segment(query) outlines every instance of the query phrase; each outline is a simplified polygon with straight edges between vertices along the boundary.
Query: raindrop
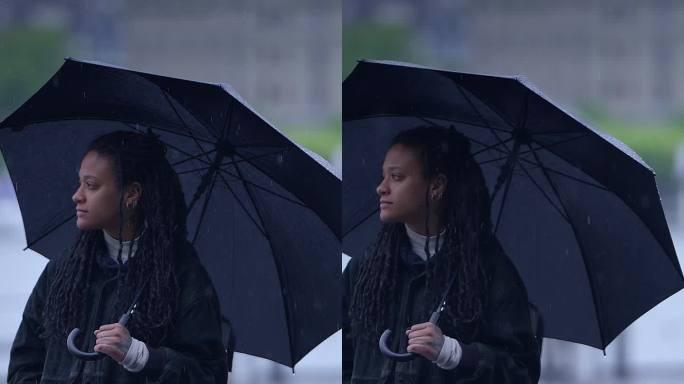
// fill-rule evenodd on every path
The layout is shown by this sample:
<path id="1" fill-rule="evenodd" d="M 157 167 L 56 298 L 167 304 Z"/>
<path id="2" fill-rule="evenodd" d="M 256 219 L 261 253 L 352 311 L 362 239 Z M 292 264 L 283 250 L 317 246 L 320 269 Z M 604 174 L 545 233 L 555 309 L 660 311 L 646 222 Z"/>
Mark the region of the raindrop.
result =
<path id="1" fill-rule="evenodd" d="M 86 93 L 87 92 L 83 91 L 83 98 L 86 99 Z"/>
<path id="2" fill-rule="evenodd" d="M 587 216 L 587 224 L 590 225 L 591 225 L 591 217 L 589 216 Z"/>
<path id="3" fill-rule="evenodd" d="M 283 154 L 278 154 L 277 157 L 277 161 L 278 165 L 282 165 L 284 161 L 284 157 Z"/>

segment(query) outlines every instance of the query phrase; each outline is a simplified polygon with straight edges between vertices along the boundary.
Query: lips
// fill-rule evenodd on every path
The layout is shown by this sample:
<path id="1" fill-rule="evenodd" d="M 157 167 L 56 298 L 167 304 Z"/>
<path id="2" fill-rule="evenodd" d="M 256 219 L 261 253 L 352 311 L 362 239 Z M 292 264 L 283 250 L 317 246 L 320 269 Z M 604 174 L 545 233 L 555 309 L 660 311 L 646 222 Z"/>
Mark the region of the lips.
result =
<path id="1" fill-rule="evenodd" d="M 84 210 L 77 209 L 76 211 L 76 215 L 80 217 L 81 216 L 86 214 L 87 212 L 88 211 Z"/>
<path id="2" fill-rule="evenodd" d="M 388 201 L 383 201 L 381 200 L 379 204 L 380 209 L 383 209 L 388 207 L 393 203 Z"/>

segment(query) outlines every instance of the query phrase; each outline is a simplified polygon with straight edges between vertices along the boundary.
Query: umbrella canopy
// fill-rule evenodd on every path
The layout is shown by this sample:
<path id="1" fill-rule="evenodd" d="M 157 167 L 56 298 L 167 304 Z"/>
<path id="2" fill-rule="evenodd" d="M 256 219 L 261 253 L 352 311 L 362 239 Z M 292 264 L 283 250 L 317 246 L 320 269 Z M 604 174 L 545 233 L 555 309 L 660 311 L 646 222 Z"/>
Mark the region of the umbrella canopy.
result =
<path id="1" fill-rule="evenodd" d="M 76 238 L 75 211 L 71 197 L 77 186 L 77 172 L 87 144 L 96 137 L 115 130 L 129 130 L 155 133 L 168 147 L 167 158 L 179 175 L 189 209 L 188 223 L 189 239 L 194 245 L 217 290 L 224 319 L 230 323 L 236 351 L 266 358 L 290 366 L 339 328 L 339 256 L 340 220 L 339 216 L 340 180 L 327 162 L 293 143 L 254 111 L 228 85 L 202 83 L 137 72 L 101 64 L 67 59 L 57 73 L 30 99 L 0 124 L 0 148 L 5 158 L 21 210 L 29 248 L 51 259 Z"/>
<path id="2" fill-rule="evenodd" d="M 555 105 L 524 79 L 478 75 L 432 69 L 404 63 L 361 61 L 343 84 L 343 250 L 352 256 L 360 254 L 379 230 L 378 201 L 375 189 L 385 153 L 393 136 L 402 130 L 419 126 L 452 127 L 471 140 L 471 151 L 483 170 L 492 200 L 492 221 L 496 235 L 525 282 L 531 302 L 537 307 L 544 322 L 545 336 L 584 344 L 603 349 L 631 323 L 651 308 L 683 287 L 684 281 L 661 205 L 653 170 L 632 150 L 617 140 L 582 123 Z"/>

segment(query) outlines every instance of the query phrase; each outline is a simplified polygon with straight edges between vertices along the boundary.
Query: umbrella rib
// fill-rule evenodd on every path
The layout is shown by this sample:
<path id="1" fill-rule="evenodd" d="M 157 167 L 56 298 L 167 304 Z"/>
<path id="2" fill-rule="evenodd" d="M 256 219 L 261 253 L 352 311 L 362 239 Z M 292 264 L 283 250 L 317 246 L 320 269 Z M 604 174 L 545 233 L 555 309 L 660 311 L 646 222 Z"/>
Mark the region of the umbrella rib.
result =
<path id="1" fill-rule="evenodd" d="M 283 287 L 281 290 L 281 294 L 283 299 L 283 306 L 288 323 L 287 326 L 290 354 L 290 359 L 294 367 L 294 354 L 293 347 L 294 341 L 290 325 L 295 322 L 289 309 L 288 302 L 289 284 L 286 275 L 281 272 L 285 270 L 278 257 L 265 224 L 264 226 L 264 231 L 273 256 L 273 259 L 276 264 L 276 268 L 280 282 Z M 256 213 L 263 225 L 264 221 L 257 204 L 248 185 L 245 182 L 244 186 L 256 212 Z M 244 181 L 245 179 L 240 168 L 237 164 L 234 167 L 240 178 Z"/>
<path id="2" fill-rule="evenodd" d="M 216 151 L 217 150 L 215 147 L 214 149 L 191 156 L 187 158 L 170 164 L 173 167 L 184 163 L 193 160 L 200 158 L 198 157 L 206 156 Z"/>
<path id="3" fill-rule="evenodd" d="M 528 164 L 537 166 L 547 171 L 570 179 L 577 182 L 599 189 L 610 192 L 610 190 L 602 185 L 590 182 L 565 173 L 546 166 L 542 164 L 532 162 L 531 160 L 525 159 L 518 159 L 521 161 L 528 163 Z"/>
<path id="4" fill-rule="evenodd" d="M 221 166 L 236 164 L 242 162 L 247 162 L 247 161 L 261 158 L 275 155 L 280 154 L 281 154 L 287 151 L 287 148 L 282 148 L 278 151 L 277 151 L 256 155 L 255 155 L 251 157 L 242 157 L 244 156 L 237 154 L 241 158 L 238 160 L 234 160 L 227 163 L 223 163 L 219 166 Z"/>
<path id="5" fill-rule="evenodd" d="M 223 176 L 219 171 L 218 175 L 221 179 L 227 188 L 231 193 L 240 206 L 244 212 L 263 236 L 267 237 L 265 230 L 257 222 L 251 215 L 242 201 L 238 197 L 236 193 L 229 184 L 227 180 Z"/>
<path id="6" fill-rule="evenodd" d="M 213 173 L 212 179 L 210 187 L 205 196 L 205 198 L 199 219 L 196 226 L 194 235 L 191 243 L 194 245 L 198 237 L 202 222 L 205 216 L 206 211 L 216 180 L 216 173 Z"/>
<path id="7" fill-rule="evenodd" d="M 514 124 L 505 117 L 505 115 L 498 111 L 492 106 L 484 100 L 483 99 L 478 97 L 478 100 L 487 107 L 498 116 L 507 124 L 511 127 L 515 127 L 516 125 Z M 471 105 L 472 107 L 472 103 L 470 100 L 465 94 L 465 92 L 461 89 L 465 88 L 464 86 L 456 82 L 456 80 L 452 79 L 457 85 L 457 87 L 461 93 Z M 505 131 L 507 132 L 512 134 L 512 132 L 510 131 Z M 479 115 L 479 110 L 478 113 Z"/>
<path id="8" fill-rule="evenodd" d="M 246 183 L 262 191 L 270 194 L 302 207 L 309 208 L 308 206 L 300 202 L 278 193 L 270 190 L 264 187 L 250 181 L 240 179 L 237 175 L 233 174 L 229 171 L 224 169 L 220 169 L 220 171 L 226 173 L 236 179 Z"/>
<path id="9" fill-rule="evenodd" d="M 343 233 L 343 237 L 347 235 L 347 234 L 351 232 L 366 221 L 369 218 L 373 216 L 378 212 L 378 208 L 376 208 L 361 220 L 360 220 L 355 224 Z"/>
<path id="10" fill-rule="evenodd" d="M 548 145 L 543 145 L 535 141 L 532 143 L 539 145 L 538 149 L 543 149 L 547 150 L 552 147 L 588 136 L 585 133 L 580 136 L 555 142 Z M 507 158 L 509 156 L 505 156 L 497 158 L 486 160 L 479 164 L 485 164 L 491 162 L 502 160 Z M 519 155 L 523 155 L 531 153 L 531 150 L 532 149 L 520 152 Z M 472 155 L 474 156 L 485 150 L 489 148 L 485 148 Z M 498 146 L 498 143 L 491 146 L 492 147 Z M 511 139 L 505 140 L 510 141 Z"/>
<path id="11" fill-rule="evenodd" d="M 484 152 L 499 146 L 507 143 L 514 139 L 513 135 L 511 137 L 503 141 L 503 143 L 498 143 L 487 146 L 471 154 L 474 157 Z M 503 158 L 499 158 L 499 160 L 504 158 L 506 157 L 501 157 Z M 471 141 L 475 141 L 473 140 L 471 139 Z"/>
<path id="12" fill-rule="evenodd" d="M 577 240 L 577 244 L 583 259 L 586 273 L 590 286 L 596 318 L 599 328 L 599 334 L 601 341 L 602 348 L 605 349 L 605 339 L 604 339 L 602 322 L 597 303 L 600 299 L 596 294 L 594 290 L 594 283 L 593 278 L 589 271 L 588 260 L 586 256 L 586 252 L 580 240 L 580 237 L 576 227 L 570 219 L 568 222 Z M 547 181 L 551 187 L 565 213 L 567 209 L 563 203 L 563 201 L 556 187 L 551 178 L 548 174 L 543 164 L 536 151 L 531 148 L 533 155 L 538 163 Z"/>
<path id="13" fill-rule="evenodd" d="M 546 199 L 551 206 L 557 211 L 564 220 L 569 223 L 569 218 L 565 212 L 564 212 L 558 207 L 556 205 L 537 182 L 527 170 L 521 162 L 518 162 L 518 164 L 524 172 L 529 179 Z"/>
<path id="14" fill-rule="evenodd" d="M 272 191 L 264 187 L 246 180 L 242 181 L 245 182 L 261 190 L 270 194 L 281 198 L 295 204 L 305 207 L 310 208 L 302 203 Z M 187 156 L 192 156 L 191 154 L 171 144 L 166 143 L 166 145 L 183 154 Z M 220 171 L 224 172 L 237 179 L 240 178 L 224 169 L 220 169 Z M 199 158 L 197 160 L 202 162 L 205 164 L 211 164 L 207 161 Z M 248 158 L 244 160 L 248 162 Z"/>
<path id="15" fill-rule="evenodd" d="M 73 214 L 61 222 L 58 223 L 51 228 L 47 230 L 41 235 L 34 240 L 29 243 L 27 241 L 27 246 L 22 250 L 25 250 L 29 248 L 35 244 L 60 227 L 75 217 L 75 214 Z"/>
<path id="16" fill-rule="evenodd" d="M 179 120 L 189 133 L 190 130 L 183 118 L 180 115 L 177 109 L 172 102 L 168 93 L 163 90 L 158 84 L 155 84 L 163 94 L 168 104 L 169 104 Z M 215 133 L 208 129 L 208 127 L 195 116 L 191 113 L 189 114 L 195 117 L 200 123 L 199 125 L 203 127 L 206 132 L 210 134 L 216 141 L 218 138 Z"/>
<path id="17" fill-rule="evenodd" d="M 201 152 L 206 152 L 192 131 L 187 125 L 178 112 L 166 93 L 159 87 L 171 107 L 176 114 L 177 117 L 190 136 L 199 148 Z M 208 129 L 204 124 L 200 124 L 214 139 L 218 138 L 211 132 Z"/>
<path id="18" fill-rule="evenodd" d="M 515 164 L 511 164 L 510 170 L 507 170 L 509 174 L 506 181 L 506 185 L 504 190 L 504 194 L 502 197 L 501 205 L 498 213 L 494 231 L 495 235 L 497 233 L 503 212 L 505 207 L 506 199 L 510 186 L 512 179 L 512 174 Z M 495 197 L 497 190 L 492 197 L 492 202 Z"/>
<path id="19" fill-rule="evenodd" d="M 256 155 L 250 158 L 242 158 L 239 160 L 226 162 L 219 165 L 221 167 L 227 166 L 246 161 L 260 158 L 274 155 L 282 152 L 285 150 L 280 150 L 282 151 L 268 153 L 266 154 Z M 176 174 L 184 174 L 201 171 L 211 168 L 211 164 L 209 166 L 182 171 Z M 206 153 L 210 153 L 214 151 L 210 151 Z"/>
<path id="20" fill-rule="evenodd" d="M 459 131 L 459 133 L 463 134 L 467 139 L 475 143 L 484 147 L 488 147 L 501 153 L 509 153 L 500 149 L 496 148 L 497 147 L 511 140 L 511 138 L 499 143 L 491 145 L 489 145 L 479 140 L 472 138 L 465 134 Z M 439 127 L 443 127 L 443 126 L 432 121 L 429 118 L 421 117 L 419 119 L 436 126 Z M 511 132 L 506 132 L 509 133 Z"/>
<path id="21" fill-rule="evenodd" d="M 226 134 L 227 135 L 231 125 L 232 125 L 232 121 L 234 106 L 234 102 L 229 105 L 228 110 L 225 117 L 223 127 L 221 131 L 220 138 L 217 140 L 223 141 L 225 138 L 224 134 Z"/>
<path id="22" fill-rule="evenodd" d="M 484 128 L 491 129 L 499 131 L 506 133 L 511 133 L 511 131 L 500 128 L 497 128 L 484 126 L 471 122 L 459 120 L 449 117 L 437 117 L 433 115 L 429 116 L 425 116 L 416 114 L 409 115 L 405 114 L 377 113 L 379 114 L 370 114 L 357 118 L 344 119 L 344 122 L 349 122 L 357 120 L 361 120 L 377 118 L 390 117 L 413 117 L 421 119 L 432 118 L 438 119 L 471 126 L 479 128 Z"/>
<path id="23" fill-rule="evenodd" d="M 464 97 L 471 107 L 476 113 L 483 123 L 490 131 L 499 142 L 500 146 L 504 147 L 506 153 L 510 155 L 511 151 L 503 142 L 495 130 L 493 129 L 475 106 L 471 99 L 467 96 L 463 88 L 460 84 L 456 83 L 457 88 L 463 97 Z M 514 125 L 508 122 L 510 127 L 514 127 Z M 514 132 L 505 131 L 512 135 Z"/>
<path id="24" fill-rule="evenodd" d="M 211 141 L 186 134 L 161 127 L 148 124 L 143 125 L 149 128 L 154 129 L 176 135 L 190 139 L 200 140 L 208 144 L 214 144 Z M 144 131 L 136 127 L 130 122 L 126 122 L 118 120 L 126 125 L 131 128 L 137 131 L 137 132 L 144 133 Z M 101 119 L 91 119 L 94 120 L 103 120 Z"/>

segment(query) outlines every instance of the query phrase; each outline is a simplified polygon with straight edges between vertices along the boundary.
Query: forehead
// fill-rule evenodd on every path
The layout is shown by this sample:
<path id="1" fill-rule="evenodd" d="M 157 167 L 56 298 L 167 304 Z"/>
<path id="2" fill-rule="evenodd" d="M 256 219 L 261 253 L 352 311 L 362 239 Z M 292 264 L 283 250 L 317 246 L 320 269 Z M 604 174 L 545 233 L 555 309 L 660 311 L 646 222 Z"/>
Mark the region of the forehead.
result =
<path id="1" fill-rule="evenodd" d="M 112 180 L 114 177 L 112 170 L 111 162 L 108 156 L 106 156 L 94 151 L 89 151 L 84 157 L 80 165 L 79 176 L 83 177 L 88 176 L 92 176 L 102 180 Z"/>
<path id="2" fill-rule="evenodd" d="M 386 154 L 383 166 L 385 168 L 393 168 L 393 167 L 409 169 L 419 169 L 421 164 L 416 150 L 402 144 L 395 144 L 389 148 Z"/>

